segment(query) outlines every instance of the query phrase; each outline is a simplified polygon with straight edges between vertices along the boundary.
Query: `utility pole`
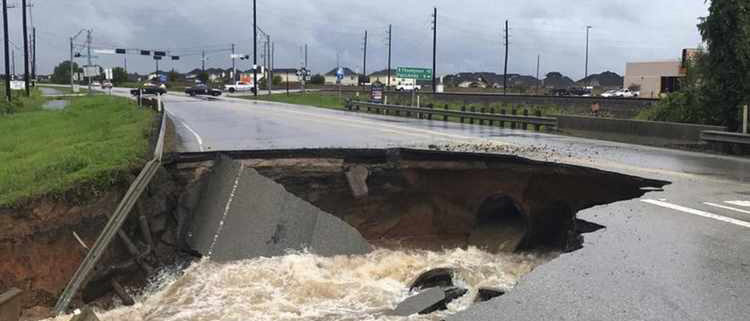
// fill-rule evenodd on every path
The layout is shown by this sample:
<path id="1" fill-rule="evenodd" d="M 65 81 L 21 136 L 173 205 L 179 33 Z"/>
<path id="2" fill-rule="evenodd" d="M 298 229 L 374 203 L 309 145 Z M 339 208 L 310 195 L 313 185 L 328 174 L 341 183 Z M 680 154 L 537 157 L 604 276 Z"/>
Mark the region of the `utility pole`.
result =
<path id="1" fill-rule="evenodd" d="M 206 59 L 205 50 L 204 48 L 202 51 L 202 59 L 201 57 L 202 65 L 202 72 L 205 72 L 205 63 Z"/>
<path id="2" fill-rule="evenodd" d="M 88 65 L 87 67 L 90 68 L 92 64 L 91 57 L 92 30 L 88 30 L 87 33 L 87 37 Z M 91 77 L 89 74 L 88 79 L 88 94 L 91 95 L 92 93 Z"/>
<path id="3" fill-rule="evenodd" d="M 7 0 L 2 0 L 3 8 L 2 7 L 3 15 L 3 21 L 4 43 L 4 48 L 5 70 L 5 77 L 6 75 L 5 84 L 5 89 L 7 102 L 10 102 L 12 98 L 11 93 L 10 81 L 10 77 L 9 50 L 8 22 L 7 7 Z"/>
<path id="4" fill-rule="evenodd" d="M 589 53 L 589 37 L 590 29 L 592 29 L 592 25 L 591 27 L 590 25 L 586 27 L 586 55 L 585 70 L 585 74 L 584 79 L 588 77 L 588 73 Z"/>
<path id="5" fill-rule="evenodd" d="M 266 34 L 266 51 L 267 49 L 266 55 L 267 59 L 266 66 L 267 71 L 266 72 L 267 80 L 267 84 L 268 94 L 271 95 L 272 91 L 271 67 L 270 69 L 271 62 L 271 46 L 270 35 Z"/>
<path id="6" fill-rule="evenodd" d="M 127 54 L 125 54 L 124 56 L 123 54 L 124 60 L 124 70 L 127 74 L 128 67 L 127 69 Z"/>
<path id="7" fill-rule="evenodd" d="M 304 57 L 305 61 L 304 63 L 305 69 L 308 69 L 308 44 L 305 44 L 304 51 Z"/>
<path id="8" fill-rule="evenodd" d="M 271 83 L 273 86 L 273 78 L 275 77 L 274 73 L 275 59 L 275 44 L 273 41 L 271 44 L 271 61 L 270 66 Z"/>
<path id="9" fill-rule="evenodd" d="M 236 66 L 235 59 L 236 61 L 235 54 L 235 44 L 233 43 L 232 42 L 231 46 L 232 70 L 232 83 L 234 84 L 236 80 Z"/>
<path id="10" fill-rule="evenodd" d="M 257 99 L 258 90 L 257 81 L 257 17 L 256 4 L 256 0 L 253 0 L 253 53 L 254 51 L 253 58 L 253 73 L 254 95 Z"/>
<path id="11" fill-rule="evenodd" d="M 71 91 L 75 90 L 74 89 L 74 40 L 75 36 L 71 36 L 73 37 L 70 37 L 70 59 L 69 63 L 70 69 L 70 81 Z"/>
<path id="12" fill-rule="evenodd" d="M 37 63 L 36 56 L 36 29 L 33 25 L 33 20 L 32 22 L 32 59 L 31 74 L 31 78 L 35 80 L 36 78 L 36 67 Z"/>
<path id="13" fill-rule="evenodd" d="M 22 16 L 23 14 L 22 20 L 23 26 L 24 48 L 24 76 L 26 95 L 29 96 L 30 94 L 29 71 L 29 54 L 27 22 L 27 11 L 26 0 L 22 0 Z"/>
<path id="14" fill-rule="evenodd" d="M 388 56 L 387 77 L 387 83 L 386 88 L 390 88 L 391 72 L 391 59 L 392 39 L 392 25 L 389 24 L 388 35 Z"/>
<path id="15" fill-rule="evenodd" d="M 433 62 L 432 83 L 432 87 L 433 93 L 436 93 L 436 50 L 437 28 L 437 20 L 438 18 L 437 13 L 437 9 L 438 8 L 434 7 L 433 20 L 433 27 L 432 25 L 433 33 Z"/>
<path id="16" fill-rule="evenodd" d="M 537 65 L 536 73 L 537 83 L 537 94 L 539 94 L 540 86 L 541 82 L 540 75 L 540 59 L 541 55 L 539 54 L 538 54 Z"/>
<path id="17" fill-rule="evenodd" d="M 506 20 L 505 25 L 505 30 L 504 28 L 505 34 L 504 38 L 505 42 L 505 49 L 504 70 L 504 74 L 503 91 L 504 95 L 507 94 L 507 69 L 508 65 L 509 43 L 509 24 L 508 20 Z"/>
<path id="18" fill-rule="evenodd" d="M 366 66 L 367 56 L 367 42 L 368 34 L 367 30 L 365 30 L 364 37 L 363 57 L 363 71 L 362 73 L 365 78 L 367 74 L 366 70 L 367 66 L 367 64 Z"/>

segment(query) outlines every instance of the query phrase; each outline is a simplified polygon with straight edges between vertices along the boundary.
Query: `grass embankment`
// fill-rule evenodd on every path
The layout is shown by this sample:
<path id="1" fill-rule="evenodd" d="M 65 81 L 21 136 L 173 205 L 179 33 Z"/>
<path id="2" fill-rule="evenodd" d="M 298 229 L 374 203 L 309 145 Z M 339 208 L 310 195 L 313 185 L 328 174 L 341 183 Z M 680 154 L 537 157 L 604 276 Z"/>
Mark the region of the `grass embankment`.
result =
<path id="1" fill-rule="evenodd" d="M 27 106 L 24 112 L 0 116 L 0 129 L 5 134 L 0 136 L 0 207 L 13 206 L 38 197 L 86 196 L 121 182 L 131 170 L 143 163 L 148 147 L 148 139 L 153 113 L 147 110 L 139 109 L 129 99 L 107 96 L 74 97 L 65 109 L 58 111 L 41 110 L 37 107 Z"/>
<path id="2" fill-rule="evenodd" d="M 35 89 L 31 90 L 29 96 L 27 97 L 24 90 L 12 90 L 11 94 L 12 100 L 10 103 L 6 102 L 5 97 L 6 96 L 4 88 L 0 90 L 0 115 L 14 113 L 31 111 L 40 109 L 46 100 L 46 99 L 39 90 Z"/>
<path id="3" fill-rule="evenodd" d="M 285 93 L 281 94 L 263 95 L 258 96 L 258 100 L 278 102 L 293 104 L 314 106 L 317 107 L 333 109 L 344 109 L 345 100 L 348 96 L 343 95 L 339 98 L 338 94 L 331 94 L 316 92 L 308 92 L 306 93 L 291 93 L 288 95 Z M 254 99 L 254 96 L 242 96 L 239 98 L 250 99 Z"/>

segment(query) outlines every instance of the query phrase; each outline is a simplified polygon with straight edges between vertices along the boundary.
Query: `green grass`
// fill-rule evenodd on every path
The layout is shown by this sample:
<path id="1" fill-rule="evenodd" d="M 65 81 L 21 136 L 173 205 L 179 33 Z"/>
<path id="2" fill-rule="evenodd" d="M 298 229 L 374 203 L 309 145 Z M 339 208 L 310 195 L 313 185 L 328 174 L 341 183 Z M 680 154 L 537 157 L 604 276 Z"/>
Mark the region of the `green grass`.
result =
<path id="1" fill-rule="evenodd" d="M 137 109 L 129 99 L 106 96 L 73 97 L 68 107 L 61 111 L 33 110 L 0 116 L 0 130 L 5 134 L 0 136 L 0 207 L 10 207 L 20 205 L 25 201 L 41 197 L 64 198 L 86 198 L 123 181 L 132 169 L 142 164 L 148 148 L 148 139 L 153 113 L 147 110 Z"/>
<path id="2" fill-rule="evenodd" d="M 46 86 L 43 84 L 38 84 L 37 87 L 42 87 L 54 89 L 62 93 L 63 94 L 73 94 L 73 90 L 68 86 L 64 87 L 50 86 Z M 88 91 L 87 85 L 81 85 L 78 94 L 83 93 L 87 93 Z"/>
<path id="3" fill-rule="evenodd" d="M 333 109 L 344 109 L 344 102 L 346 96 L 339 97 L 337 94 L 327 94 L 316 92 L 309 92 L 307 93 L 302 93 L 280 94 L 264 95 L 258 96 L 258 100 L 278 102 L 293 104 L 304 105 Z M 253 96 L 243 96 L 239 98 L 254 99 Z"/>
<path id="4" fill-rule="evenodd" d="M 37 89 L 32 89 L 28 98 L 25 94 L 25 91 L 21 90 L 12 90 L 12 101 L 9 103 L 5 101 L 5 91 L 4 88 L 0 90 L 0 115 L 12 113 L 26 112 L 29 111 L 40 110 L 42 105 L 46 102 L 46 98 L 42 96 L 41 92 Z"/>

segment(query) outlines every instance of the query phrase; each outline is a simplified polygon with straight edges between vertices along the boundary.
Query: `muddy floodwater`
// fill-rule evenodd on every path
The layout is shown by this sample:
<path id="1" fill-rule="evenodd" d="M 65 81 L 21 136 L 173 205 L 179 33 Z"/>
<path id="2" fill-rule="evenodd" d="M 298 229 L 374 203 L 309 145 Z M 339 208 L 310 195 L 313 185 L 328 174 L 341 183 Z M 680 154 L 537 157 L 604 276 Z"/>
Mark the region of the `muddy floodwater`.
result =
<path id="1" fill-rule="evenodd" d="M 435 252 L 412 250 L 406 251 L 379 249 L 366 255 L 352 256 L 322 257 L 307 253 L 291 253 L 280 257 L 252 259 L 230 263 L 216 263 L 205 259 L 194 264 L 182 272 L 164 272 L 138 297 L 134 306 L 115 308 L 109 311 L 97 311 L 101 320 L 116 321 L 148 320 L 153 321 L 278 320 L 438 320 L 466 308 L 474 301 L 478 287 L 513 288 L 519 279 L 537 266 L 555 258 L 556 254 L 491 254 L 472 247 L 466 249 L 453 249 Z M 410 295 L 408 285 L 422 272 L 439 267 L 448 267 L 456 269 L 454 280 L 457 286 L 467 288 L 470 292 L 448 305 L 448 310 L 426 315 L 414 315 L 408 318 L 387 315 L 397 304 Z M 58 321 L 69 320 L 70 316 L 62 316 L 52 320 Z"/>

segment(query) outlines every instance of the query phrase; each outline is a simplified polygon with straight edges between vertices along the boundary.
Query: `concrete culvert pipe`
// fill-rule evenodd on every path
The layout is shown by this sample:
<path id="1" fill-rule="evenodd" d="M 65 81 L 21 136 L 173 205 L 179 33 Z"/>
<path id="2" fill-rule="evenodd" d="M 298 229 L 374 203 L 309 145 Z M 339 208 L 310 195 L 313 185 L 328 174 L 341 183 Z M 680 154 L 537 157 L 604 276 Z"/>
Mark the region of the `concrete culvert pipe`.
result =
<path id="1" fill-rule="evenodd" d="M 469 246 L 476 246 L 494 253 L 501 252 L 510 252 L 514 251 L 522 244 L 528 232 L 528 223 L 526 215 L 524 215 L 517 203 L 510 197 L 506 195 L 494 195 L 485 199 L 481 204 L 477 213 L 476 222 L 474 228 L 471 232 L 468 241 Z"/>

